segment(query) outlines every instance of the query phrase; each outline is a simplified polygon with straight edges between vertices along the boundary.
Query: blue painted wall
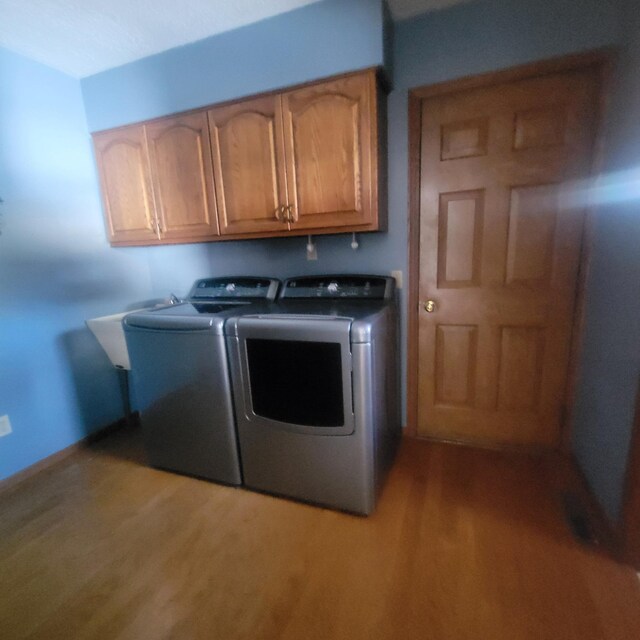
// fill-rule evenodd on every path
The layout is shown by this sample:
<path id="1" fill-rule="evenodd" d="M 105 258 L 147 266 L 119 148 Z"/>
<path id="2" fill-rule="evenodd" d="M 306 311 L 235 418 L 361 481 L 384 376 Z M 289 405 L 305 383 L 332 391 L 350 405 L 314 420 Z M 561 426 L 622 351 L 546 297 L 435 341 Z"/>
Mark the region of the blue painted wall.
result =
<path id="1" fill-rule="evenodd" d="M 250 25 L 82 79 L 81 83 L 89 129 L 94 131 L 149 118 L 357 69 L 381 65 L 392 57 L 391 26 L 388 13 L 381 0 L 325 0 Z M 361 249 L 355 252 L 350 248 L 351 237 L 320 237 L 316 239 L 320 260 L 311 263 L 306 260 L 306 238 L 284 239 L 193 245 L 183 248 L 185 257 L 192 251 L 205 251 L 208 258 L 208 272 L 212 274 L 262 273 L 278 277 L 341 269 L 349 271 L 384 271 L 403 267 L 402 239 L 396 239 L 397 247 L 389 252 L 389 235 L 371 234 L 360 237 Z M 181 275 L 181 282 L 171 282 L 169 288 L 185 294 L 192 282 Z M 150 256 L 157 256 L 157 249 L 150 249 Z M 156 284 L 161 285 L 162 274 L 156 278 Z M 157 274 L 152 264 L 151 274 Z"/>
<path id="2" fill-rule="evenodd" d="M 0 199 L 0 301 L 0 415 L 10 414 L 14 433 L 0 441 L 0 480 L 63 448 L 123 415 L 117 376 L 83 321 L 138 306 L 141 302 L 166 297 L 171 290 L 184 295 L 195 278 L 218 273 L 272 273 L 281 277 L 304 268 L 304 240 L 235 243 L 231 246 L 199 244 L 149 248 L 110 248 L 106 242 L 87 118 L 93 130 L 358 68 L 381 64 L 383 56 L 382 5 L 376 0 L 357 0 L 348 3 L 327 1 L 83 80 L 79 81 L 0 48 Z"/>
<path id="3" fill-rule="evenodd" d="M 585 330 L 585 343 L 575 411 L 573 436 L 574 450 L 591 486 L 613 522 L 620 516 L 622 491 L 634 411 L 635 396 L 640 374 L 640 117 L 640 15 L 637 10 L 637 3 L 629 3 L 624 21 L 625 31 L 607 139 L 605 172 L 593 197 L 599 205 L 594 220 L 594 247 L 587 286 L 587 314 Z"/>
<path id="4" fill-rule="evenodd" d="M 278 88 L 356 69 L 383 64 L 383 8 L 380 0 L 324 0 L 317 3 L 150 57 L 82 79 L 82 87 L 90 130 L 94 131 Z"/>
<path id="5" fill-rule="evenodd" d="M 390 61 L 394 69 L 394 89 L 389 98 L 389 228 L 387 233 L 361 235 L 358 252 L 350 249 L 350 237 L 317 237 L 318 262 L 306 261 L 305 238 L 221 243 L 208 245 L 210 273 L 257 272 L 282 277 L 297 274 L 337 271 L 387 273 L 407 269 L 407 95 L 411 87 L 613 44 L 618 38 L 618 12 L 615 5 L 594 0 L 542 0 L 486 0 L 404 21 L 381 33 L 386 14 L 379 0 L 359 0 L 349 3 L 327 0 L 308 7 L 84 79 L 82 84 L 88 121 L 92 129 L 108 127 L 344 71 L 382 63 L 385 49 L 394 48 Z M 272 37 L 290 29 L 300 33 L 296 50 L 289 41 Z M 328 32 L 336 34 L 329 57 L 322 37 Z M 221 66 L 211 61 L 216 55 L 228 62 Z M 251 50 L 235 58 L 232 53 L 241 48 Z M 297 61 L 282 64 L 283 59 L 292 57 Z M 269 41 L 269 47 L 252 45 Z M 406 324 L 406 314 L 403 306 L 403 328 Z"/>
<path id="6" fill-rule="evenodd" d="M 0 287 L 10 292 L 11 305 L 3 307 L 2 380 L 12 375 L 11 389 L 0 391 L 0 414 L 8 412 L 29 434 L 10 468 L 0 457 L 0 473 L 12 472 L 82 435 L 87 428 L 118 415 L 119 405 L 109 367 L 82 329 L 84 318 L 115 312 L 145 298 L 186 292 L 192 280 L 206 274 L 263 273 L 276 276 L 333 271 L 387 272 L 407 267 L 407 95 L 412 87 L 612 44 L 620 37 L 616 3 L 593 0 L 484 0 L 395 24 L 393 59 L 395 87 L 389 98 L 389 232 L 361 235 L 361 248 L 353 252 L 349 237 L 317 237 L 319 261 L 307 262 L 304 238 L 188 245 L 173 247 L 110 249 L 104 239 L 93 166 L 77 84 L 71 79 L 13 56 L 2 56 L 11 81 L 6 86 L 2 76 L 2 101 L 13 95 L 10 115 L 3 103 L 2 123 L 13 138 L 12 147 L 4 145 L 0 173 L 0 195 L 8 201 L 3 206 L 6 237 L 13 233 L 13 243 L 0 236 Z M 337 73 L 382 63 L 389 33 L 382 35 L 384 16 L 379 0 L 326 0 L 308 7 L 81 80 L 89 131 L 101 129 Z M 12 199 L 7 198 L 6 176 L 21 137 L 37 141 L 30 149 Z M 99 397 L 98 383 L 78 394 L 72 372 L 85 371 L 111 385 L 108 395 Z M 51 131 L 65 128 L 73 132 L 63 146 L 72 156 L 62 164 Z M 56 285 L 47 291 L 43 303 L 34 303 L 32 298 L 42 290 L 42 274 L 54 274 Z M 80 347 L 68 353 L 60 336 L 80 330 Z M 30 353 L 26 366 L 13 364 L 18 354 Z M 28 337 L 31 323 L 38 338 L 33 348 Z M 54 77 L 50 91 L 41 76 Z M 38 445 L 47 433 L 47 446 Z M 3 255 L 10 243 L 15 248 Z M 41 154 L 42 142 L 49 151 Z"/>
<path id="7" fill-rule="evenodd" d="M 390 231 L 384 244 L 376 249 L 381 252 L 380 264 L 387 268 L 392 264 L 402 264 L 406 273 L 407 267 L 406 243 L 408 212 L 408 91 L 412 88 L 505 68 L 538 60 L 598 48 L 616 43 L 618 37 L 619 13 L 614 5 L 596 0 L 485 0 L 399 22 L 395 24 L 394 90 L 389 98 L 389 197 Z M 406 309 L 403 309 L 403 328 L 406 328 Z M 407 357 L 403 347 L 403 363 Z"/>
<path id="8" fill-rule="evenodd" d="M 88 122 L 91 130 L 97 130 L 254 93 L 362 68 L 386 64 L 391 67 L 393 52 L 392 25 L 386 8 L 380 0 L 324 0 L 318 3 L 220 35 L 86 78 L 81 81 Z M 405 270 L 405 228 L 398 216 L 393 216 L 388 234 L 364 234 L 359 237 L 360 247 L 356 252 L 350 248 L 351 236 L 316 237 L 319 260 L 306 261 L 306 238 L 220 243 L 207 245 L 210 274 L 258 273 L 282 278 L 297 274 L 341 271 L 387 273 L 394 269 Z M 186 279 L 181 285 L 171 285 L 181 293 L 185 293 L 191 283 Z"/>
<path id="9" fill-rule="evenodd" d="M 83 322 L 87 318 L 118 312 L 134 302 L 159 296 L 208 271 L 209 257 L 203 246 L 164 248 L 160 251 L 111 249 L 106 242 L 95 172 L 79 82 L 47 67 L 0 48 L 0 199 L 0 304 L 0 415 L 9 414 L 14 432 L 0 441 L 0 480 L 78 440 L 91 431 L 121 417 L 123 408 L 117 376 Z"/>

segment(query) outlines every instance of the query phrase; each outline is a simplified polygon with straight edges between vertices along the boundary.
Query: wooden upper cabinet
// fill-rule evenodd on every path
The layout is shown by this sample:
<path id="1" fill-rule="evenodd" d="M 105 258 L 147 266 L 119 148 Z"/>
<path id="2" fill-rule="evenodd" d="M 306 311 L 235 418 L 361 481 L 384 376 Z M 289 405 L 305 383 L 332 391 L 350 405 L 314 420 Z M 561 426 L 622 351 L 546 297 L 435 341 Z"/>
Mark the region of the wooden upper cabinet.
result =
<path id="1" fill-rule="evenodd" d="M 146 130 L 152 179 L 161 237 L 166 240 L 181 239 L 211 239 L 219 234 L 216 210 L 207 120 L 205 111 L 167 118 L 146 125 Z"/>
<path id="2" fill-rule="evenodd" d="M 95 134 L 93 135 L 97 163 L 100 177 L 108 236 L 111 242 L 146 243 L 157 241 L 155 215 L 143 125 L 137 125 Z"/>
<path id="3" fill-rule="evenodd" d="M 377 228 L 377 114 L 375 73 L 371 71 L 309 86 L 283 94 L 282 101 L 287 177 L 288 200 L 293 218 L 292 229 L 319 229 L 362 226 Z"/>
<path id="4" fill-rule="evenodd" d="M 278 236 L 378 230 L 384 224 L 378 212 L 379 155 L 379 118 L 383 102 L 379 103 L 375 71 L 369 70 L 283 92 L 269 94 L 94 134 L 97 161 L 101 178 L 109 238 L 116 245 L 156 244 L 266 236 Z"/>
<path id="5" fill-rule="evenodd" d="M 279 108 L 280 96 L 268 96 L 212 109 L 208 111 L 220 230 L 222 235 L 286 231 L 288 227 L 283 207 L 286 202 L 286 190 L 283 153 L 282 122 Z"/>

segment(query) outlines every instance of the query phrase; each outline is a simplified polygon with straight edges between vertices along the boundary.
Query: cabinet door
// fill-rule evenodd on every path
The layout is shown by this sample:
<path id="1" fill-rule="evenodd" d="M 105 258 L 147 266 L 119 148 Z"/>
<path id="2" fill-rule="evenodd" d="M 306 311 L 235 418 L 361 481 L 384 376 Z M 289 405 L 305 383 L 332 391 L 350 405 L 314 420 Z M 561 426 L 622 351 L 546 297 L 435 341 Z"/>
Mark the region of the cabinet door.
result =
<path id="1" fill-rule="evenodd" d="M 270 96 L 209 110 L 209 119 L 219 218 L 221 235 L 283 231 L 288 229 L 281 206 L 285 204 L 286 198 L 281 120 L 278 96 Z"/>
<path id="2" fill-rule="evenodd" d="M 97 164 L 100 176 L 107 230 L 110 242 L 117 243 L 144 243 L 157 241 L 155 215 L 143 125 L 138 125 L 94 134 L 93 137 Z"/>
<path id="3" fill-rule="evenodd" d="M 171 117 L 146 125 L 146 130 L 154 191 L 163 240 L 184 239 L 207 239 L 219 235 L 218 230 L 206 111 L 193 114 Z"/>
<path id="4" fill-rule="evenodd" d="M 288 201 L 292 208 L 293 221 L 292 228 L 326 228 L 365 225 L 371 225 L 377 221 L 377 164 L 373 155 L 377 129 L 375 85 L 375 75 L 371 72 L 327 82 L 285 93 L 282 99 L 287 175 Z"/>

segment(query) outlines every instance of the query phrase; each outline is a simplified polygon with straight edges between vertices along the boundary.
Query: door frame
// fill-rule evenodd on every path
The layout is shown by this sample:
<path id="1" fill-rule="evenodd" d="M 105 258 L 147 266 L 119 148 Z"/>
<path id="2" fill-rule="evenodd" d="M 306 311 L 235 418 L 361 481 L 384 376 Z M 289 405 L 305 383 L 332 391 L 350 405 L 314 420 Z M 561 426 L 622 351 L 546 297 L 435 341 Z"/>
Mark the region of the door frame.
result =
<path id="1" fill-rule="evenodd" d="M 409 90 L 408 109 L 409 164 L 408 181 L 409 192 L 408 233 L 408 282 L 407 377 L 407 436 L 418 437 L 418 322 L 420 250 L 420 163 L 421 141 L 421 104 L 423 99 L 446 94 L 565 72 L 592 69 L 598 74 L 600 82 L 600 93 L 596 123 L 593 159 L 590 175 L 594 176 L 598 174 L 602 165 L 605 134 L 604 129 L 605 115 L 610 101 L 612 77 L 617 51 L 613 48 L 601 48 L 593 51 L 543 60 L 498 71 L 458 78 L 453 80 L 420 87 Z M 589 268 L 593 230 L 593 210 L 589 206 L 586 211 L 576 295 L 567 383 L 565 393 L 565 409 L 561 427 L 559 449 L 569 452 L 571 435 L 570 428 L 573 409 L 576 383 L 584 334 L 585 302 L 585 287 Z M 497 448 L 514 448 L 506 445 L 496 445 Z"/>
<path id="2" fill-rule="evenodd" d="M 615 528 L 616 538 L 618 549 L 621 559 L 632 565 L 636 570 L 640 571 L 640 377 L 639 379 L 636 400 L 635 415 L 632 430 L 629 453 L 627 458 L 623 499 L 622 513 L 618 524 Z"/>

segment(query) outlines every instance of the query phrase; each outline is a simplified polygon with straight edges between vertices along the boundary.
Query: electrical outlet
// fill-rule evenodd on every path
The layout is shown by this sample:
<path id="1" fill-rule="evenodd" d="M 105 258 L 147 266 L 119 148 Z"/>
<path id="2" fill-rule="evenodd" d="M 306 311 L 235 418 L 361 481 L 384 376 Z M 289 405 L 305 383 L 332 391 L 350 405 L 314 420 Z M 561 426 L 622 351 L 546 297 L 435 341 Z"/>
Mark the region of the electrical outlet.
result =
<path id="1" fill-rule="evenodd" d="M 10 420 L 8 415 L 0 416 L 0 437 L 9 435 L 12 431 Z"/>
<path id="2" fill-rule="evenodd" d="M 395 279 L 396 283 L 396 288 L 398 289 L 402 289 L 403 287 L 403 272 L 400 270 L 393 270 L 395 271 L 391 271 L 391 276 Z"/>

